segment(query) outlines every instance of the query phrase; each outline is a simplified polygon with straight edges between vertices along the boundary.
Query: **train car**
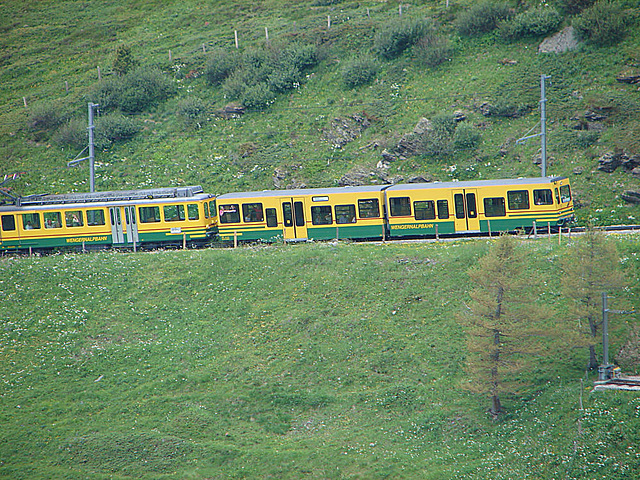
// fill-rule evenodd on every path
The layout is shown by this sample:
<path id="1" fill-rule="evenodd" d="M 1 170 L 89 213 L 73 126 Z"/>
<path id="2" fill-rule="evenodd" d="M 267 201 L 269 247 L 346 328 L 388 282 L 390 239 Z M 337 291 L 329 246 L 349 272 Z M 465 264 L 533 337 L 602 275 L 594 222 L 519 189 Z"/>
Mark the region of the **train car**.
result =
<path id="1" fill-rule="evenodd" d="M 286 241 L 318 240 L 340 238 L 382 238 L 385 234 L 384 203 L 384 190 L 389 186 L 363 186 L 357 187 L 282 190 L 224 194 L 217 197 L 218 213 L 218 232 L 221 240 L 228 241 L 235 238 L 239 241 L 262 241 L 271 242 L 279 239 Z"/>
<path id="2" fill-rule="evenodd" d="M 513 231 L 520 229 L 530 230 L 534 224 L 542 228 L 556 229 L 575 220 L 569 179 L 562 177 L 529 178 L 439 183 L 395 185 L 385 190 L 389 234 L 390 238 L 445 234 L 466 234 L 471 233 Z"/>
<path id="3" fill-rule="evenodd" d="M 14 251 L 28 249 L 48 249 L 69 247 L 84 248 L 135 247 L 151 247 L 188 244 L 192 245 L 203 244 L 216 234 L 217 212 L 214 196 L 204 193 L 200 186 L 50 195 L 35 195 L 18 198 L 11 204 L 0 205 L 0 251 Z"/>

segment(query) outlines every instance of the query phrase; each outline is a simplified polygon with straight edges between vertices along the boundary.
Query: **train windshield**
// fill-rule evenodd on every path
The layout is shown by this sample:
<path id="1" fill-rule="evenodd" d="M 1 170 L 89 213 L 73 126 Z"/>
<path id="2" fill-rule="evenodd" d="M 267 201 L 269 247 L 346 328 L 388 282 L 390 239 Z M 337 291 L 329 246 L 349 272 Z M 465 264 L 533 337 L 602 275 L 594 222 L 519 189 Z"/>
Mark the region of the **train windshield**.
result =
<path id="1" fill-rule="evenodd" d="M 571 194 L 570 187 L 569 185 L 565 185 L 560 187 L 560 199 L 562 203 L 565 203 L 571 201 Z"/>

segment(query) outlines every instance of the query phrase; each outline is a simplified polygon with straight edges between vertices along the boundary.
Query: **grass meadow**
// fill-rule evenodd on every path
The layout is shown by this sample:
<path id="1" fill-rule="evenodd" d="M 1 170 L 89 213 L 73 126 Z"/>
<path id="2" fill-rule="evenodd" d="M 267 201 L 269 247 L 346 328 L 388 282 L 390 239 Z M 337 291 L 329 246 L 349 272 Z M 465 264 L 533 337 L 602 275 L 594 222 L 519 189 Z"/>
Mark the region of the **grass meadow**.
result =
<path id="1" fill-rule="evenodd" d="M 504 397 L 505 417 L 496 423 L 487 415 L 488 400 L 464 390 L 465 335 L 455 318 L 465 307 L 471 286 L 466 272 L 489 249 L 491 240 L 379 245 L 340 242 L 189 251 L 117 252 L 0 258 L 0 292 L 3 308 L 0 347 L 0 479 L 97 479 L 354 478 L 629 479 L 640 469 L 640 398 L 635 392 L 592 392 L 593 375 L 584 371 L 588 352 L 547 339 L 551 354 L 539 357 L 521 376 L 527 385 L 519 394 Z M 521 243 L 542 285 L 538 297 L 554 309 L 549 327 L 563 321 L 559 260 L 572 243 L 543 238 Z M 623 265 L 633 287 L 616 295 L 614 308 L 638 306 L 639 242 L 634 236 L 618 238 Z M 617 352 L 637 322 L 636 316 L 611 315 L 611 355 Z"/>

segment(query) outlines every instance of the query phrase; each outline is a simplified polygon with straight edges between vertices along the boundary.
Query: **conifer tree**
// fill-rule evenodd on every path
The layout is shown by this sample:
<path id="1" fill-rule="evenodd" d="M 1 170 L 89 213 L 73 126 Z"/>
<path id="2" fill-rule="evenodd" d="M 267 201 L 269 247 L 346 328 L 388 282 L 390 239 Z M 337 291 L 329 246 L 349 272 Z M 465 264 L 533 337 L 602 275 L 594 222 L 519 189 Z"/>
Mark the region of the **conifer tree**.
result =
<path id="1" fill-rule="evenodd" d="M 567 319 L 572 322 L 568 329 L 577 334 L 576 345 L 588 347 L 589 352 L 588 369 L 596 369 L 599 364 L 594 346 L 600 341 L 600 330 L 602 322 L 602 293 L 615 291 L 625 285 L 625 280 L 620 267 L 620 260 L 615 243 L 608 239 L 603 232 L 590 225 L 583 236 L 578 238 L 567 252 L 563 259 L 562 294 L 569 299 Z"/>
<path id="2" fill-rule="evenodd" d="M 488 395 L 491 400 L 490 413 L 496 420 L 503 409 L 500 398 L 503 394 L 517 393 L 522 384 L 516 377 L 517 373 L 531 362 L 534 354 L 542 352 L 539 343 L 542 330 L 539 325 L 545 314 L 541 307 L 534 302 L 533 295 L 535 291 L 527 271 L 527 263 L 519 241 L 510 236 L 504 235 L 498 239 L 489 252 L 468 273 L 474 289 L 470 293 L 471 301 L 465 314 L 460 317 L 466 331 L 468 352 L 466 369 L 469 379 L 467 387 L 472 392 Z"/>
<path id="3" fill-rule="evenodd" d="M 119 76 L 124 75 L 132 70 L 137 66 L 137 62 L 132 53 L 130 48 L 124 45 L 119 45 L 116 49 L 113 63 L 112 67 L 114 72 Z"/>

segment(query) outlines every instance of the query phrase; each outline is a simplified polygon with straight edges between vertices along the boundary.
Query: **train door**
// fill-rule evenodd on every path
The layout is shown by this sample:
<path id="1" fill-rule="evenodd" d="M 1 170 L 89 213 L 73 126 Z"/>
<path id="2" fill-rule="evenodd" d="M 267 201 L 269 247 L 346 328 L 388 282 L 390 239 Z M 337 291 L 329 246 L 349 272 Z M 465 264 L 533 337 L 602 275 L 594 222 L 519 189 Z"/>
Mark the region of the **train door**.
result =
<path id="1" fill-rule="evenodd" d="M 456 233 L 461 232 L 476 232 L 480 231 L 480 225 L 478 217 L 477 204 L 477 189 L 457 189 L 453 191 L 455 215 L 455 229 Z"/>
<path id="2" fill-rule="evenodd" d="M 304 212 L 304 197 L 294 197 L 292 198 L 281 198 L 280 201 L 282 206 L 283 224 L 283 230 L 284 240 L 307 240 L 307 233 L 306 222 Z"/>
<path id="3" fill-rule="evenodd" d="M 135 207 L 133 206 L 125 206 L 124 210 L 126 229 L 126 242 L 130 244 L 137 243 L 139 242 L 137 221 Z"/>
<path id="4" fill-rule="evenodd" d="M 120 207 L 110 207 L 109 210 L 112 234 L 112 244 L 124 244 L 124 229 L 122 220 L 122 216 Z"/>

